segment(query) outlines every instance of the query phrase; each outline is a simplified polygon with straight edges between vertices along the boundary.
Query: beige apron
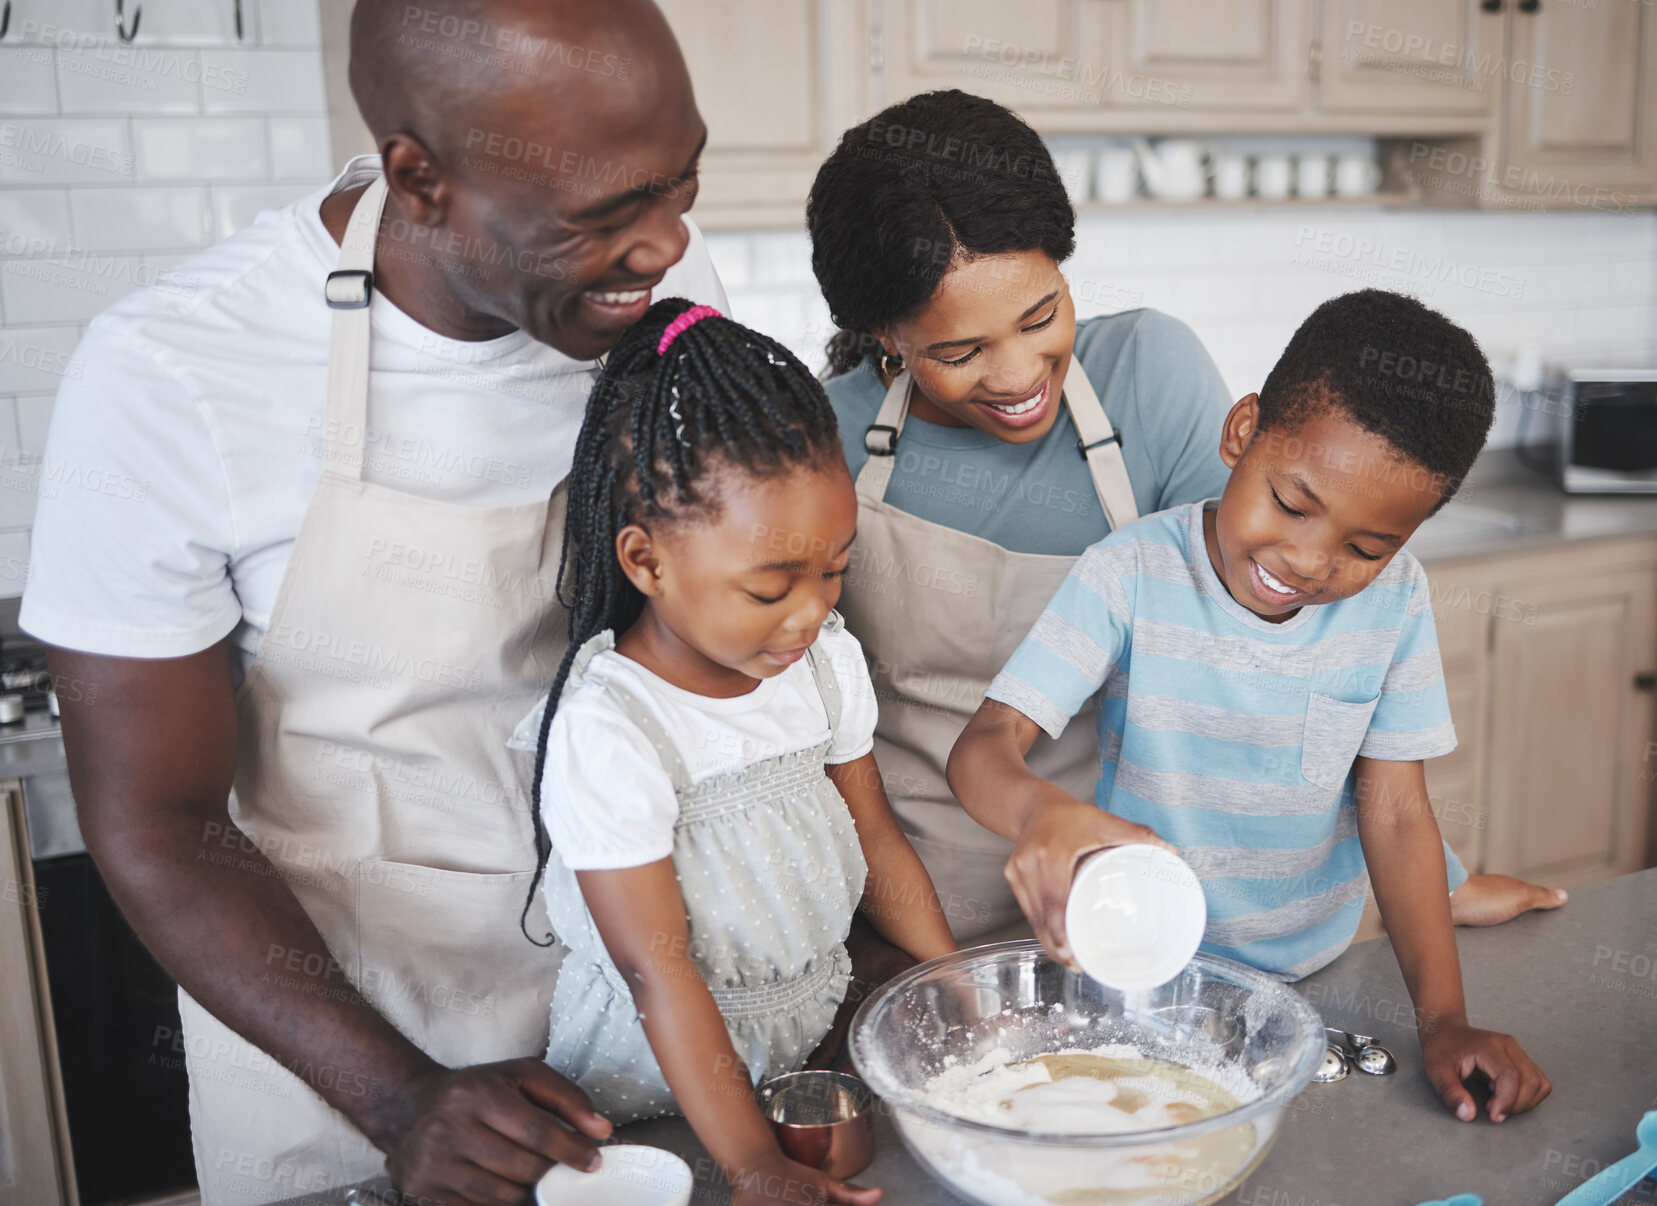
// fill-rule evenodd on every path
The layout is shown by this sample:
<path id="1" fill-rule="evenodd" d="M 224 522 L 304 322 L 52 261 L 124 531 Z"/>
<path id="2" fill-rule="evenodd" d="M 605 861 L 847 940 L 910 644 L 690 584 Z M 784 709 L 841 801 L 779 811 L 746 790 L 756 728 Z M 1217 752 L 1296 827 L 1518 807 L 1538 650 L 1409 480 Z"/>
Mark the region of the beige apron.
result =
<path id="1" fill-rule="evenodd" d="M 859 524 L 852 565 L 838 607 L 867 654 L 880 708 L 875 754 L 894 810 L 931 875 L 958 941 L 970 941 L 1021 919 L 1003 870 L 1011 845 L 971 819 L 950 792 L 943 772 L 950 749 L 996 675 L 1033 625 L 1076 560 L 1075 556 L 1013 553 L 988 540 L 912 516 L 884 501 L 908 409 L 911 378 L 906 370 L 894 380 L 864 442 L 870 454 L 858 476 Z M 1084 371 L 1073 358 L 1062 391 L 1094 484 L 1112 531 L 1139 517 L 1119 442 Z M 1099 771 L 1096 708 L 1090 703 L 1057 742 L 1040 735 L 1027 760 L 1033 769 L 1085 800 L 1092 799 Z"/>
<path id="2" fill-rule="evenodd" d="M 267 1002 L 300 1004 L 298 973 L 338 960 L 330 984 L 355 984 L 392 1024 L 440 1063 L 456 1066 L 543 1054 L 558 953 L 531 945 L 518 926 L 535 861 L 528 795 L 531 759 L 505 746 L 514 726 L 553 678 L 567 637 L 554 591 L 566 504 L 562 484 L 549 499 L 507 507 L 471 507 L 419 497 L 361 480 L 369 374 L 371 269 L 386 187 L 379 180 L 357 204 L 326 293 L 334 313 L 327 393 L 328 457 L 296 539 L 266 634 L 238 696 L 240 748 L 231 813 L 239 829 L 276 864 L 325 939 L 330 952 L 272 950 L 266 957 Z M 384 1170 L 382 1153 L 290 1071 L 236 1035 L 181 992 L 196 1160 L 206 1206 L 266 1202 L 367 1178 Z M 388 1092 L 365 1069 L 296 1068 L 307 1080 L 366 1097 Z M 237 842 L 209 843 L 206 857 L 239 858 Z M 548 927 L 539 893 L 528 926 L 539 937 Z"/>

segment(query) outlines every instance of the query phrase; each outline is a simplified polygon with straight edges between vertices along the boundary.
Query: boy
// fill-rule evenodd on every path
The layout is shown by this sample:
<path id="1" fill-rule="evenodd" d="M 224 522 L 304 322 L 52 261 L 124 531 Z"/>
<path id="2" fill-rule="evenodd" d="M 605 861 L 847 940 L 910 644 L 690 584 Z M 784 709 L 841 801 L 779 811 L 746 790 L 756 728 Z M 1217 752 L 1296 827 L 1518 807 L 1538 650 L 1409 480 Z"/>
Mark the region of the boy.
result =
<path id="1" fill-rule="evenodd" d="M 1494 415 L 1494 388 L 1488 364 L 1471 336 L 1432 310 L 1401 295 L 1366 289 L 1323 304 L 1300 326 L 1260 392 L 1239 400 L 1224 422 L 1220 454 L 1232 473 L 1221 498 L 1160 512 L 1090 547 L 999 676 L 952 751 L 948 781 L 971 815 L 1016 843 L 1006 874 L 1044 946 L 1071 966 L 1062 914 L 1076 862 L 1088 852 L 1132 840 L 1174 846 L 1203 879 L 1210 915 L 1203 948 L 1293 981 L 1331 962 L 1351 941 L 1363 905 L 1366 868 L 1416 1010 L 1426 1072 L 1447 1107 L 1466 1122 L 1478 1112 L 1461 1080 L 1479 1068 L 1494 1085 L 1488 1112 L 1495 1122 L 1540 1103 L 1551 1085 L 1512 1038 L 1467 1024 L 1441 844 L 1424 785 L 1423 761 L 1455 747 L 1425 575 L 1404 541 L 1452 496 L 1482 447 Z M 1101 688 L 1102 774 L 1091 806 L 1031 774 L 1022 759 L 1040 732 L 1053 736 Z"/>

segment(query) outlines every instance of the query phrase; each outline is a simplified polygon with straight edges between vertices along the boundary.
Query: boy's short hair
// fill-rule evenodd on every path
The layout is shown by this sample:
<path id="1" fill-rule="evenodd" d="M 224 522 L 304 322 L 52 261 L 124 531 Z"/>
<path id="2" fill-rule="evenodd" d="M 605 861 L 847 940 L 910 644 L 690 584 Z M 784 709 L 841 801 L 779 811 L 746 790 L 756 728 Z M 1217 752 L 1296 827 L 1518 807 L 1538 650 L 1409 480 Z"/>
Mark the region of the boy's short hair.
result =
<path id="1" fill-rule="evenodd" d="M 1438 506 L 1453 495 L 1484 445 L 1494 418 L 1495 388 L 1489 364 L 1474 338 L 1458 325 L 1411 297 L 1388 291 L 1369 289 L 1342 295 L 1319 306 L 1297 329 L 1259 393 L 1259 431 L 1289 429 L 1320 411 L 1337 410 L 1364 429 L 1386 440 L 1399 455 L 1426 468 L 1444 487 Z"/>

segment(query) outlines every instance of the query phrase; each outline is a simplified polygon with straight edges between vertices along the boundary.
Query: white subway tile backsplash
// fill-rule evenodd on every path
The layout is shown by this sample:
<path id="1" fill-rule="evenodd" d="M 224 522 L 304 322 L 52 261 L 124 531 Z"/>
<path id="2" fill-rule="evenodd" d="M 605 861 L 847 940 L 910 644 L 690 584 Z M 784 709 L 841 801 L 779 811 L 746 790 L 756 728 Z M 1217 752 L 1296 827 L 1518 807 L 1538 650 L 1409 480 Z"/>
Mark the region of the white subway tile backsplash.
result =
<path id="1" fill-rule="evenodd" d="M 253 50 L 206 50 L 202 52 L 204 68 L 222 73 L 224 79 L 235 81 L 235 87 L 227 89 L 203 88 L 203 98 L 209 113 L 249 112 L 322 114 L 327 110 L 320 54 L 316 50 L 282 49 L 257 49 Z"/>
<path id="2" fill-rule="evenodd" d="M 14 400 L 18 434 L 17 447 L 19 456 L 36 459 L 43 455 L 55 396 L 50 393 L 19 397 Z"/>
<path id="3" fill-rule="evenodd" d="M 201 248 L 212 242 L 212 221 L 206 186 L 167 188 L 103 189 L 74 189 L 69 193 L 76 246 L 91 251 L 137 251 L 150 249 Z"/>
<path id="4" fill-rule="evenodd" d="M 321 34 L 318 0 L 257 0 L 261 23 L 260 42 L 267 46 L 320 47 Z M 243 0 L 250 8 L 253 0 Z"/>
<path id="5" fill-rule="evenodd" d="M 24 454 L 17 437 L 18 427 L 17 418 L 18 410 L 17 399 L 12 397 L 0 397 L 0 463 L 15 461 Z M 0 523 L 0 527 L 13 525 Z"/>
<path id="6" fill-rule="evenodd" d="M 43 485 L 41 478 L 41 466 L 36 463 L 14 463 L 0 463 L 0 529 L 28 528 L 34 521 L 37 500 Z M 9 586 L 0 573 L 0 596 Z M 5 416 L 0 416 L 1 424 Z"/>
<path id="7" fill-rule="evenodd" d="M 266 146 L 266 122 L 257 118 L 201 118 L 197 119 L 137 119 L 133 122 L 139 179 L 145 181 L 205 181 L 266 179 L 270 170 Z"/>
<path id="8" fill-rule="evenodd" d="M 234 17 L 236 0 L 167 0 L 163 3 L 147 0 L 143 5 L 143 18 L 138 37 L 139 43 L 199 46 L 234 44 L 236 40 Z M 135 8 L 138 0 L 129 0 L 128 9 Z M 249 0 L 242 0 L 243 11 L 250 7 Z"/>
<path id="9" fill-rule="evenodd" d="M 214 186 L 212 192 L 217 238 L 225 238 L 247 227 L 263 210 L 285 206 L 315 190 L 315 185 L 266 185 L 262 186 Z"/>
<path id="10" fill-rule="evenodd" d="M 713 232 L 704 234 L 709 255 L 722 282 L 727 289 L 747 287 L 751 282 L 752 276 L 750 261 L 750 238 L 742 233 Z"/>
<path id="11" fill-rule="evenodd" d="M 327 180 L 333 175 L 328 122 L 326 117 L 273 117 L 269 119 L 272 176 L 277 180 Z"/>
<path id="12" fill-rule="evenodd" d="M 18 327 L 0 328 L 0 391 L 16 394 L 26 393 L 55 392 L 64 377 L 78 378 L 85 369 L 73 358 L 80 336 L 80 328 L 72 324 L 52 327 Z"/>
<path id="13" fill-rule="evenodd" d="M 95 41 L 116 41 L 114 0 L 14 0 L 12 25 L 7 39 L 44 45 L 76 46 Z"/>
<path id="14" fill-rule="evenodd" d="M 0 262 L 0 293 L 8 324 L 84 322 L 136 289 L 148 280 L 140 257 L 77 252 L 48 259 L 19 259 Z"/>
<path id="15" fill-rule="evenodd" d="M 30 552 L 30 535 L 26 530 L 0 534 L 0 597 L 18 597 L 23 593 L 27 580 Z"/>
<path id="16" fill-rule="evenodd" d="M 127 121 L 119 119 L 0 118 L 0 185 L 47 185 L 77 183 L 123 184 L 132 182 L 133 164 Z"/>
<path id="17" fill-rule="evenodd" d="M 55 114 L 58 110 L 57 84 L 52 51 L 45 47 L 0 46 L 0 113 L 17 114 Z"/>
<path id="18" fill-rule="evenodd" d="M 764 286 L 793 284 L 801 280 L 813 280 L 810 265 L 810 244 L 805 232 L 801 231 L 765 231 L 752 236 L 751 260 L 754 284 Z"/>
<path id="19" fill-rule="evenodd" d="M 104 47 L 92 49 L 57 51 L 58 84 L 64 114 L 127 116 L 137 114 L 192 114 L 200 111 L 202 66 L 196 52 L 144 46 Z"/>
<path id="20" fill-rule="evenodd" d="M 0 189 L 0 256 L 61 254 L 73 241 L 66 193 L 60 189 Z"/>

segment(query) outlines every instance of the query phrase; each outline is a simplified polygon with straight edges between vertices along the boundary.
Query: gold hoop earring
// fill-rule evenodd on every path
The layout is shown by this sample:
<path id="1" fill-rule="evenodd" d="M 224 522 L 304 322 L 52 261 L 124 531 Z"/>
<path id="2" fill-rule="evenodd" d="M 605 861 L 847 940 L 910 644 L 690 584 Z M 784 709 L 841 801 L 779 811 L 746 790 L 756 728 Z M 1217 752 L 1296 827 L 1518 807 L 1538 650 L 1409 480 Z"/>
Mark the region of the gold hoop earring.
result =
<path id="1" fill-rule="evenodd" d="M 880 359 L 880 368 L 883 375 L 890 377 L 895 377 L 904 370 L 904 363 L 901 356 L 882 352 Z"/>

